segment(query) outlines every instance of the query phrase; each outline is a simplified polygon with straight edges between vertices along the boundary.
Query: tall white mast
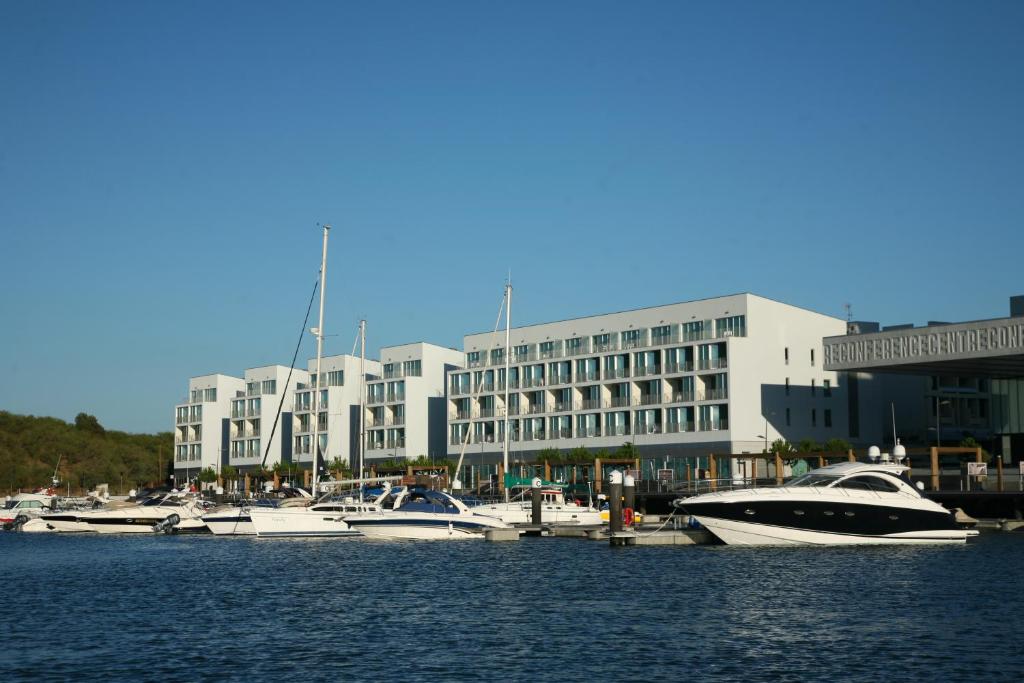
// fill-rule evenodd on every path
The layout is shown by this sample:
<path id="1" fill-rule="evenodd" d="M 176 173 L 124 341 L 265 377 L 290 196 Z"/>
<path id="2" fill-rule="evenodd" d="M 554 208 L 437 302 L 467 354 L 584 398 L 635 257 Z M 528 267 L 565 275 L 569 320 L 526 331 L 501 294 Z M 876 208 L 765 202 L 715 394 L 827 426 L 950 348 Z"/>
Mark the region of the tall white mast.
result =
<path id="1" fill-rule="evenodd" d="M 505 350 L 504 354 L 505 366 L 504 401 L 505 406 L 503 444 L 503 475 L 507 475 L 509 464 L 508 460 L 509 444 L 509 392 L 510 378 L 509 374 L 510 366 L 510 314 L 512 291 L 510 280 L 505 286 L 506 311 Z M 504 489 L 506 503 L 510 499 L 507 485 Z"/>
<path id="2" fill-rule="evenodd" d="M 359 455 L 358 462 L 359 472 L 358 477 L 360 481 L 359 486 L 359 501 L 363 501 L 364 452 L 365 444 L 365 375 L 366 321 L 364 319 L 360 321 L 360 342 L 361 346 L 360 357 L 360 377 L 359 390 L 360 394 L 359 413 L 359 426 L 360 430 L 359 439 Z"/>
<path id="3" fill-rule="evenodd" d="M 312 479 L 311 492 L 314 499 L 317 497 L 319 441 L 318 428 L 319 418 L 320 388 L 322 381 L 321 365 L 322 359 L 324 312 L 327 259 L 328 234 L 330 229 L 330 225 L 323 225 L 323 247 L 320 280 L 319 319 L 318 327 L 310 331 L 317 337 L 317 352 L 316 375 L 312 402 L 313 414 L 312 441 L 313 450 L 312 467 Z"/>

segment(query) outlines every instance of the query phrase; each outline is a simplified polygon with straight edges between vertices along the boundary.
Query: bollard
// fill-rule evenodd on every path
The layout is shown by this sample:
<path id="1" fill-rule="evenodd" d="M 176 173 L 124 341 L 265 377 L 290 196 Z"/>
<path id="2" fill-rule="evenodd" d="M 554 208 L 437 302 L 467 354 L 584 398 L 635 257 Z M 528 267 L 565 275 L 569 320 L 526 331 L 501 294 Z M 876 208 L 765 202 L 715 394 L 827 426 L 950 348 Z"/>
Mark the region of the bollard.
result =
<path id="1" fill-rule="evenodd" d="M 542 498 L 541 479 L 536 477 L 532 480 L 531 495 L 531 523 L 539 526 L 542 522 Z"/>
<path id="2" fill-rule="evenodd" d="M 613 534 L 622 530 L 622 484 L 623 476 L 621 471 L 615 470 L 610 473 L 609 480 L 609 530 Z"/>
<path id="3" fill-rule="evenodd" d="M 635 511 L 635 481 L 633 476 L 629 474 L 625 474 L 623 480 L 623 497 L 624 499 L 623 506 L 631 511 Z M 628 518 L 632 519 L 633 515 L 631 513 Z"/>

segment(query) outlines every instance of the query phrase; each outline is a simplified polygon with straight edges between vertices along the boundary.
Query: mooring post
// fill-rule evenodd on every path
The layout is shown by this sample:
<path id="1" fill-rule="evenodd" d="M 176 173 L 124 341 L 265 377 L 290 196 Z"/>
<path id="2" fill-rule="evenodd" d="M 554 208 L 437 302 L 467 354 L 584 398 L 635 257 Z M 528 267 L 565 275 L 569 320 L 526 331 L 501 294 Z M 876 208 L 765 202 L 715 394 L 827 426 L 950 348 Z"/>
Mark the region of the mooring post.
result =
<path id="1" fill-rule="evenodd" d="M 531 523 L 539 526 L 542 522 L 542 496 L 541 479 L 535 476 L 532 481 L 531 494 Z"/>
<path id="2" fill-rule="evenodd" d="M 623 496 L 624 500 L 623 504 L 624 508 L 628 509 L 632 512 L 635 512 L 635 478 L 630 474 L 626 473 L 623 478 Z M 629 516 L 631 520 L 634 515 L 631 514 Z"/>
<path id="3" fill-rule="evenodd" d="M 622 472 L 614 469 L 609 476 L 609 530 L 613 534 L 622 530 L 622 508 L 623 476 Z"/>
<path id="4" fill-rule="evenodd" d="M 939 463 L 938 448 L 933 446 L 930 449 L 931 484 L 932 491 L 939 491 Z"/>

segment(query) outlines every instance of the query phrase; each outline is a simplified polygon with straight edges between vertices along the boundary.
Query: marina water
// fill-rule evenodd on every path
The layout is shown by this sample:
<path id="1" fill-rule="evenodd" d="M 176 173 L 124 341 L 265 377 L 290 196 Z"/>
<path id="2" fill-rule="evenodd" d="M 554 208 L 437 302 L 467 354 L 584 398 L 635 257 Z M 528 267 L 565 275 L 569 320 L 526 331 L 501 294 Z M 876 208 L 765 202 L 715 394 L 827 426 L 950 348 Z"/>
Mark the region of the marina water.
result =
<path id="1" fill-rule="evenodd" d="M 131 537 L 0 533 L 0 567 L 4 583 L 0 680 L 300 680 L 305 681 L 512 680 L 549 681 L 656 680 L 737 681 L 1021 680 L 1024 676 L 1020 637 L 1024 623 L 1024 594 L 1007 573 L 1024 564 L 1024 537 L 1009 533 L 984 535 L 963 546 L 824 548 L 652 547 L 610 548 L 607 544 L 573 539 L 526 538 L 517 543 L 453 542 L 371 542 L 364 539 L 285 540 L 174 536 Z"/>

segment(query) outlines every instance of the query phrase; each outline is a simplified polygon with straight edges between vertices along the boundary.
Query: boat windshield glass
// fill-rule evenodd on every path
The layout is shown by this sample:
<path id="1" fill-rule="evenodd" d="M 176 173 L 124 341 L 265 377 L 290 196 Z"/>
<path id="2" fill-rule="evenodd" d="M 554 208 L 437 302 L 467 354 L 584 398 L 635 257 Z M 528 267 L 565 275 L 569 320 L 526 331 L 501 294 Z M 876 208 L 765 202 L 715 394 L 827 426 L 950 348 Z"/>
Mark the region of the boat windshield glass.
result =
<path id="1" fill-rule="evenodd" d="M 834 475 L 822 474 L 818 474 L 811 472 L 796 478 L 786 484 L 789 487 L 825 487 L 837 481 L 839 477 Z"/>

